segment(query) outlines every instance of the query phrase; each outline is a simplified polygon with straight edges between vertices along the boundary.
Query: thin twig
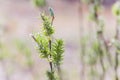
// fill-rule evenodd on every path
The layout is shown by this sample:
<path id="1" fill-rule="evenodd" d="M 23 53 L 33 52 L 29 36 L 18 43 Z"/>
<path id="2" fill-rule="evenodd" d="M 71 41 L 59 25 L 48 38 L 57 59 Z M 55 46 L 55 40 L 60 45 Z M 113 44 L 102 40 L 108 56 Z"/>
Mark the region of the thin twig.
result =
<path id="1" fill-rule="evenodd" d="M 115 60 L 115 65 L 114 70 L 115 68 L 115 80 L 119 80 L 118 79 L 117 71 L 119 63 L 118 60 L 119 62 L 118 57 L 119 54 L 116 49 Z M 115 39 L 118 40 L 119 40 L 119 31 L 118 26 L 119 28 L 118 22 L 117 20 L 116 32 Z"/>
<path id="2" fill-rule="evenodd" d="M 51 39 L 49 39 L 49 43 L 50 55 L 50 60 L 51 58 Z M 51 71 L 52 73 L 53 71 L 53 66 L 51 60 L 49 63 Z"/>
<path id="3" fill-rule="evenodd" d="M 103 72 L 101 76 L 101 80 L 104 80 L 105 75 L 104 77 L 106 71 L 104 67 L 103 57 L 103 53 L 101 41 L 103 41 L 103 37 L 100 36 L 103 36 L 103 31 L 99 32 L 99 30 L 97 30 L 97 36 L 99 44 L 101 50 L 101 54 L 102 54 L 100 57 L 100 62 Z M 98 14 L 97 8 L 93 8 L 95 9 L 95 14 L 94 12 L 95 19 L 96 21 L 95 20 L 96 26 L 97 27 L 99 27 L 99 23 Z M 92 4 L 95 5 L 95 1 L 94 0 Z"/>

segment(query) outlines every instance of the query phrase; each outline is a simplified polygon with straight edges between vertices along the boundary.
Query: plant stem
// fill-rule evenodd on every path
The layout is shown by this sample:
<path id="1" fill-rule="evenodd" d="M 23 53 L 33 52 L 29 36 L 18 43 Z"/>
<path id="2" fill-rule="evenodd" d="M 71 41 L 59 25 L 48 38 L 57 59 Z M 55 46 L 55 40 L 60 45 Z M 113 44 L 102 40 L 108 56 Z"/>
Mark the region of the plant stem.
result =
<path id="1" fill-rule="evenodd" d="M 119 62 L 118 61 L 118 55 L 119 55 L 116 49 L 115 60 L 115 68 L 114 66 L 115 72 L 115 80 L 119 80 L 118 79 L 117 71 Z M 115 37 L 116 40 L 119 40 L 119 27 L 118 29 L 119 25 L 117 20 L 116 34 Z"/>
<path id="2" fill-rule="evenodd" d="M 105 75 L 105 71 L 104 64 L 102 58 L 100 60 L 101 68 L 102 66 L 103 73 L 100 78 L 100 80 L 104 80 Z"/>
<path id="3" fill-rule="evenodd" d="M 103 54 L 104 56 L 102 48 L 102 43 L 101 43 L 103 40 L 103 31 L 101 30 L 100 32 L 97 28 L 97 33 L 96 31 L 98 41 L 100 48 L 101 53 L 100 58 L 100 62 L 102 69 L 103 72 L 100 78 L 102 80 L 104 80 L 105 75 L 104 77 L 105 74 L 105 71 L 103 59 Z M 97 8 L 94 8 L 95 12 L 94 14 L 95 18 L 96 28 L 99 27 L 100 27 L 99 24 L 100 23 L 98 17 L 98 12 Z M 96 5 L 94 0 L 92 3 L 93 5 Z M 97 6 L 95 6 L 95 7 L 96 7 Z"/>
<path id="4" fill-rule="evenodd" d="M 98 41 L 100 48 L 101 53 L 99 54 L 101 54 L 100 57 L 100 63 L 102 68 L 103 74 L 102 72 L 101 79 L 99 80 L 104 80 L 104 79 L 105 75 L 104 77 L 105 73 L 104 63 L 103 60 L 104 60 L 103 57 L 104 53 L 102 47 L 102 43 L 101 45 L 102 40 L 101 37 L 102 33 L 99 33 L 97 30 L 97 35 Z"/>
<path id="5" fill-rule="evenodd" d="M 50 55 L 50 60 L 51 58 L 51 39 L 49 39 L 49 43 Z M 51 60 L 49 63 L 51 71 L 52 73 L 53 71 L 53 66 Z"/>
<path id="6" fill-rule="evenodd" d="M 51 48 L 52 50 L 51 46 L 52 47 L 51 43 L 52 45 L 51 36 L 49 36 L 49 43 L 50 55 L 50 60 L 51 58 Z M 51 60 L 49 63 L 51 71 L 52 73 L 53 71 L 53 66 Z M 51 26 L 53 24 L 54 16 L 52 16 Z"/>
<path id="7" fill-rule="evenodd" d="M 116 51 L 115 60 L 115 80 L 118 80 L 117 70 L 118 68 L 118 53 Z"/>

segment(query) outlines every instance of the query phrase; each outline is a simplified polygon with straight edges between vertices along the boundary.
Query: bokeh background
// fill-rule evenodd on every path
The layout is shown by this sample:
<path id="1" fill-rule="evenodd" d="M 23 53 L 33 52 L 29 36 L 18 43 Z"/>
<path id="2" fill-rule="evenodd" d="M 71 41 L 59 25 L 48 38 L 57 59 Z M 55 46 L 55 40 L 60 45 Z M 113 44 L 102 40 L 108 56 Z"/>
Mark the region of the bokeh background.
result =
<path id="1" fill-rule="evenodd" d="M 55 19 L 53 24 L 56 30 L 54 36 L 58 38 L 62 38 L 64 40 L 65 44 L 65 48 L 64 59 L 63 63 L 61 67 L 64 74 L 64 76 L 63 74 L 64 80 L 80 80 L 81 71 L 80 50 L 80 36 L 83 32 L 85 35 L 90 34 L 92 35 L 91 28 L 89 25 L 89 20 L 88 22 L 87 15 L 89 14 L 88 9 L 86 4 L 82 4 L 77 0 L 46 0 L 47 4 L 46 6 L 38 7 L 33 3 L 33 0 L 0 0 L 0 80 L 46 80 L 46 76 L 45 73 L 48 68 L 49 70 L 48 62 L 45 60 L 39 58 L 38 53 L 35 48 L 36 45 L 32 38 L 28 35 L 34 32 L 39 32 L 41 28 L 41 20 L 40 13 L 48 10 L 48 7 L 52 7 L 54 10 L 55 15 Z M 103 34 L 107 35 L 106 39 L 109 39 L 113 37 L 115 32 L 115 30 L 114 26 L 116 25 L 115 18 L 112 14 L 111 9 L 111 5 L 116 1 L 114 0 L 104 0 L 103 2 L 102 13 L 101 13 L 104 18 L 105 24 L 106 22 L 105 33 Z M 109 77 L 108 80 L 110 80 Z"/>

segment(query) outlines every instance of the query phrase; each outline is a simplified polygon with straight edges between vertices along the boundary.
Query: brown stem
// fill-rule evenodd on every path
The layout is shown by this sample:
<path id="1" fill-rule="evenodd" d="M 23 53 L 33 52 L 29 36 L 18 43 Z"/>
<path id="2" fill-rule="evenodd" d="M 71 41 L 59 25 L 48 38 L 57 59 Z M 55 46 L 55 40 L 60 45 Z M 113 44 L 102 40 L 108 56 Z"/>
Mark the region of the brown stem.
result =
<path id="1" fill-rule="evenodd" d="M 51 39 L 49 39 L 49 43 L 50 55 L 50 59 L 51 57 Z M 49 63 L 51 71 L 52 73 L 53 71 L 53 66 L 51 60 Z"/>
<path id="2" fill-rule="evenodd" d="M 53 15 L 52 18 L 51 25 L 52 25 L 55 17 Z"/>

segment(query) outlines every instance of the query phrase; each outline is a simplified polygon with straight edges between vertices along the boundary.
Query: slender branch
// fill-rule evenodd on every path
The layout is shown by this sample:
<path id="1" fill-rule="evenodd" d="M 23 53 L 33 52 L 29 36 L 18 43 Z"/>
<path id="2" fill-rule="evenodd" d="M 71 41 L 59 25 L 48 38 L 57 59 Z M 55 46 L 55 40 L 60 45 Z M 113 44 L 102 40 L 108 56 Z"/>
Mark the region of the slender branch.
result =
<path id="1" fill-rule="evenodd" d="M 119 62 L 117 61 L 119 61 L 118 58 L 119 53 L 118 53 L 116 49 L 115 60 L 115 68 L 114 66 L 115 72 L 115 80 L 119 80 L 118 79 L 117 71 Z M 119 31 L 118 26 L 119 28 L 118 22 L 117 20 L 116 32 L 115 39 L 118 40 L 119 40 Z"/>
<path id="2" fill-rule="evenodd" d="M 50 60 L 51 58 L 51 39 L 49 39 L 49 43 L 50 55 Z M 52 73 L 53 71 L 53 66 L 51 60 L 49 63 L 51 71 Z"/>
<path id="3" fill-rule="evenodd" d="M 49 8 L 50 14 L 52 18 L 51 23 L 51 25 L 53 25 L 54 17 L 54 13 L 52 9 L 53 8 Z M 52 47 L 51 43 L 52 45 L 51 36 L 49 36 L 49 43 L 50 55 L 50 60 L 51 58 L 51 48 L 52 50 L 51 46 Z M 49 63 L 51 71 L 52 73 L 53 71 L 53 66 L 51 60 Z"/>
<path id="4" fill-rule="evenodd" d="M 117 70 L 118 68 L 118 52 L 116 52 L 115 57 L 115 68 L 114 66 L 115 70 L 115 80 L 118 80 Z"/>
<path id="5" fill-rule="evenodd" d="M 101 57 L 100 62 L 101 66 L 103 71 L 103 73 L 100 78 L 100 80 L 104 80 L 106 69 L 105 71 L 104 64 L 102 59 Z"/>
<path id="6" fill-rule="evenodd" d="M 102 30 L 98 30 L 97 28 L 97 36 L 100 48 L 101 53 L 102 55 L 100 55 L 100 62 L 103 72 L 100 78 L 102 79 L 100 80 L 104 80 L 104 79 L 105 75 L 104 77 L 106 71 L 104 67 L 103 57 L 103 53 L 101 40 L 102 41 L 104 41 L 103 35 L 103 31 Z M 100 22 L 98 18 L 98 12 L 97 8 L 95 8 L 94 7 L 95 13 L 94 14 L 96 26 L 96 28 L 101 26 L 99 26 L 100 24 Z M 96 7 L 96 5 L 94 0 L 92 3 L 94 6 L 95 7 Z M 108 53 L 107 52 L 107 54 L 108 54 Z"/>

